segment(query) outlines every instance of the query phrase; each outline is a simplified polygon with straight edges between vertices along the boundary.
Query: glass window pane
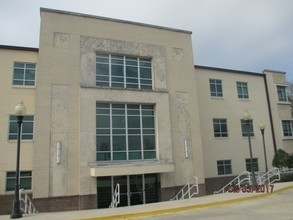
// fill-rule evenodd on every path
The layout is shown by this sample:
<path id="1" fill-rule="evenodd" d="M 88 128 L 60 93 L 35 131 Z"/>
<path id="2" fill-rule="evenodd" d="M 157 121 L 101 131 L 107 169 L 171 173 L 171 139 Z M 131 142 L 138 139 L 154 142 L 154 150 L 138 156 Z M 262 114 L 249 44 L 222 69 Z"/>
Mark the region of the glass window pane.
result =
<path id="1" fill-rule="evenodd" d="M 141 137 L 140 135 L 138 136 L 129 136 L 128 138 L 128 142 L 129 150 L 141 150 Z"/>
<path id="2" fill-rule="evenodd" d="M 142 120 L 143 128 L 154 128 L 154 118 L 152 117 L 142 117 Z"/>
<path id="3" fill-rule="evenodd" d="M 151 79 L 152 77 L 151 73 L 151 69 L 147 68 L 140 68 L 140 77 L 146 79 Z"/>
<path id="4" fill-rule="evenodd" d="M 126 136 L 113 136 L 113 150 L 116 151 L 125 151 L 126 149 Z"/>
<path id="5" fill-rule="evenodd" d="M 126 152 L 114 152 L 113 155 L 113 160 L 126 160 L 127 159 L 126 156 Z"/>
<path id="6" fill-rule="evenodd" d="M 20 79 L 21 81 L 24 77 L 24 70 L 20 69 L 15 69 L 14 72 L 13 79 L 15 80 Z"/>
<path id="7" fill-rule="evenodd" d="M 112 70 L 111 68 L 112 73 L 111 71 L 112 76 L 118 76 L 123 77 L 124 75 L 124 70 L 123 66 L 117 65 L 113 65 L 111 66 Z"/>
<path id="8" fill-rule="evenodd" d="M 143 138 L 143 146 L 144 150 L 151 150 L 155 149 L 155 136 L 153 135 L 144 135 Z"/>
<path id="9" fill-rule="evenodd" d="M 96 124 L 97 128 L 109 128 L 110 126 L 110 116 L 101 115 L 97 115 L 96 120 Z"/>
<path id="10" fill-rule="evenodd" d="M 140 151 L 138 152 L 129 152 L 129 159 L 132 160 L 138 160 L 142 158 L 141 152 Z"/>
<path id="11" fill-rule="evenodd" d="M 103 64 L 97 63 L 96 66 L 96 71 L 97 75 L 109 75 L 109 65 L 107 64 Z"/>
<path id="12" fill-rule="evenodd" d="M 111 160 L 111 154 L 106 152 L 104 153 L 102 153 L 98 152 L 96 158 L 97 156 L 97 161 L 107 161 Z"/>
<path id="13" fill-rule="evenodd" d="M 156 152 L 154 151 L 144 151 L 144 159 L 155 159 L 156 157 Z"/>
<path id="14" fill-rule="evenodd" d="M 125 128 L 125 117 L 123 116 L 112 116 L 112 127 L 115 128 Z"/>
<path id="15" fill-rule="evenodd" d="M 111 150 L 110 145 L 110 136 L 97 136 L 96 139 L 96 150 L 99 151 L 109 151 Z"/>
<path id="16" fill-rule="evenodd" d="M 138 116 L 128 116 L 128 128 L 140 128 L 140 117 Z"/>

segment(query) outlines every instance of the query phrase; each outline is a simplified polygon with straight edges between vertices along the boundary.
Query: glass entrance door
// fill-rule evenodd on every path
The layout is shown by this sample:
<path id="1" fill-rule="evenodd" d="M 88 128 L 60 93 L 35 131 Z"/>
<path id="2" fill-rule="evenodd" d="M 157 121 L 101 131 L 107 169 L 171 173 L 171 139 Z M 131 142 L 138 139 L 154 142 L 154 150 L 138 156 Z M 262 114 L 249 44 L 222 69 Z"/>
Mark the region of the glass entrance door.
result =
<path id="1" fill-rule="evenodd" d="M 118 182 L 120 186 L 120 203 L 117 207 L 136 205 L 149 203 L 158 202 L 158 190 L 157 174 L 146 174 L 144 175 L 118 176 L 110 177 L 101 177 L 97 178 L 97 188 L 98 208 L 107 208 L 111 204 L 112 194 Z"/>

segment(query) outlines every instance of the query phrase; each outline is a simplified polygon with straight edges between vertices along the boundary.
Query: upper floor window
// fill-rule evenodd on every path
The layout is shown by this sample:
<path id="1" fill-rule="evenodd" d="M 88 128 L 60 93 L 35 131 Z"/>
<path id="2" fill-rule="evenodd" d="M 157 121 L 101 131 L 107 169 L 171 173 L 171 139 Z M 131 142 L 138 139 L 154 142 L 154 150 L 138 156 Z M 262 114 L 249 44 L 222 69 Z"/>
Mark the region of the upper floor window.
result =
<path id="1" fill-rule="evenodd" d="M 26 190 L 32 189 L 32 171 L 20 171 L 20 188 L 22 188 Z M 16 172 L 7 172 L 6 175 L 6 191 L 13 191 L 15 190 Z"/>
<path id="2" fill-rule="evenodd" d="M 96 56 L 96 86 L 116 87 L 123 88 L 151 89 L 152 89 L 152 72 L 151 59 L 135 57 L 119 56 L 120 55 L 102 54 L 98 53 Z"/>
<path id="3" fill-rule="evenodd" d="M 217 165 L 218 175 L 232 174 L 232 169 L 231 160 L 219 160 L 221 161 L 217 161 Z"/>
<path id="4" fill-rule="evenodd" d="M 97 103 L 96 106 L 96 155 L 97 161 L 133 160 L 156 159 L 154 112 L 153 105 L 125 104 L 119 104 Z"/>
<path id="5" fill-rule="evenodd" d="M 26 115 L 23 119 L 22 129 L 21 138 L 23 140 L 31 140 L 33 139 L 34 127 L 34 116 Z M 11 140 L 17 140 L 18 129 L 17 118 L 16 116 L 12 116 L 12 114 L 9 118 L 9 134 L 8 139 Z"/>
<path id="6" fill-rule="evenodd" d="M 283 86 L 277 85 L 277 89 L 278 99 L 279 102 L 288 102 L 288 94 L 287 89 L 288 91 L 288 86 Z"/>
<path id="7" fill-rule="evenodd" d="M 247 99 L 249 98 L 248 91 L 248 86 L 247 82 L 236 82 L 237 88 L 238 98 L 243 99 Z"/>
<path id="8" fill-rule="evenodd" d="M 253 158 L 252 162 L 253 164 L 253 170 L 257 172 L 259 171 L 258 166 L 258 160 L 257 158 Z M 246 170 L 249 172 L 252 172 L 251 165 L 251 159 L 249 158 L 250 159 L 245 159 L 246 166 Z"/>
<path id="9" fill-rule="evenodd" d="M 222 80 L 216 79 L 211 79 L 209 80 L 210 88 L 210 92 L 211 96 L 216 97 L 223 97 L 222 82 Z"/>
<path id="10" fill-rule="evenodd" d="M 35 74 L 36 64 L 29 63 L 25 63 L 15 62 L 14 64 L 13 81 L 13 85 L 28 86 L 34 86 L 35 84 Z"/>
<path id="11" fill-rule="evenodd" d="M 293 135 L 293 124 L 292 126 L 293 121 L 289 120 L 283 120 L 282 123 L 283 133 L 284 137 L 292 137 Z"/>
<path id="12" fill-rule="evenodd" d="M 241 120 L 242 136 L 244 137 L 248 137 L 248 130 L 250 134 L 250 136 L 254 136 L 253 121 L 252 119 L 248 120 L 241 119 Z"/>
<path id="13" fill-rule="evenodd" d="M 214 137 L 228 137 L 227 122 L 227 120 L 225 119 L 213 119 L 214 135 Z"/>

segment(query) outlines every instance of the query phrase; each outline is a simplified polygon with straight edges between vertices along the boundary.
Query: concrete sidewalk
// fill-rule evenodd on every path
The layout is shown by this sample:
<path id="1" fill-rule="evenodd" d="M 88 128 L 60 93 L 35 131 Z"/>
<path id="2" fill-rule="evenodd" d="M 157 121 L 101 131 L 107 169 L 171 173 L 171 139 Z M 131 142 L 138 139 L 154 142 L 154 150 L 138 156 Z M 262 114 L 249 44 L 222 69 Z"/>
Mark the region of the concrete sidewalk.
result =
<path id="1" fill-rule="evenodd" d="M 273 193 L 229 193 L 214 195 L 204 196 L 195 198 L 176 201 L 169 201 L 149 204 L 132 206 L 118 208 L 108 209 L 97 209 L 77 211 L 63 212 L 40 213 L 31 215 L 23 215 L 23 220 L 68 220 L 72 219 L 79 220 L 114 219 L 137 219 L 143 217 L 165 214 L 183 211 L 185 211 L 211 207 L 223 205 L 260 198 L 272 195 L 285 190 L 293 190 L 293 182 L 288 182 L 286 183 L 275 183 L 274 186 Z M 10 215 L 0 215 L 0 220 L 5 220 L 10 219 Z"/>

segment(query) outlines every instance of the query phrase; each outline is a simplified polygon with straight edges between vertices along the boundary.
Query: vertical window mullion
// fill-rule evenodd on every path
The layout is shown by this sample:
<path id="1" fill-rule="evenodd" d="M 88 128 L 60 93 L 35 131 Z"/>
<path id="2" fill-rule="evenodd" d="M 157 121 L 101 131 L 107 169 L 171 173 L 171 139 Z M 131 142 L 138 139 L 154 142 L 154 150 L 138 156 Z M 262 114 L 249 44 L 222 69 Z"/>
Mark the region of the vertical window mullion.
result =
<path id="1" fill-rule="evenodd" d="M 111 159 L 109 160 L 113 161 L 114 159 L 113 140 L 113 133 L 112 129 L 113 131 L 112 120 L 113 122 L 112 117 L 113 117 L 112 114 L 113 116 L 112 111 L 112 104 L 110 104 L 110 110 L 109 114 L 110 112 L 110 118 L 109 116 L 110 120 L 110 143 Z"/>
<path id="2" fill-rule="evenodd" d="M 140 111 L 140 132 L 141 146 L 141 158 L 144 159 L 144 153 L 143 138 L 143 129 L 142 114 L 142 105 L 139 105 Z"/>
<path id="3" fill-rule="evenodd" d="M 112 87 L 112 59 L 111 61 L 112 57 L 110 53 L 109 56 L 109 86 Z"/>
<path id="4" fill-rule="evenodd" d="M 137 64 L 138 72 L 138 88 L 141 89 L 141 83 L 140 70 L 140 58 L 137 58 L 137 60 L 138 66 Z"/>
<path id="5" fill-rule="evenodd" d="M 127 104 L 124 105 L 125 113 L 125 127 L 126 143 L 126 159 L 129 160 L 129 144 L 128 146 L 129 141 L 128 138 L 129 140 L 128 129 L 128 117 L 127 108 L 128 110 Z"/>
<path id="6" fill-rule="evenodd" d="M 123 72 L 124 84 L 124 88 L 127 88 L 126 81 L 126 56 L 123 56 Z"/>

